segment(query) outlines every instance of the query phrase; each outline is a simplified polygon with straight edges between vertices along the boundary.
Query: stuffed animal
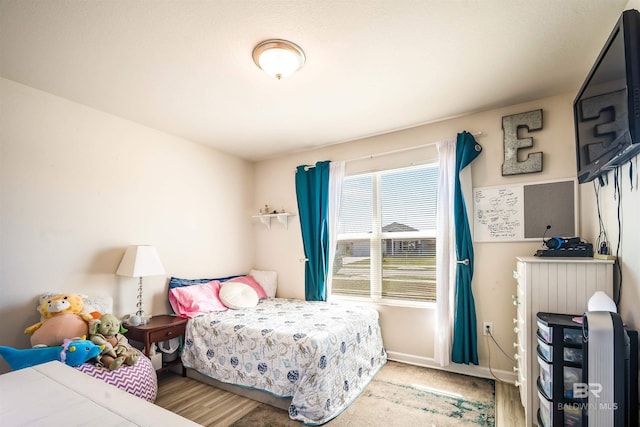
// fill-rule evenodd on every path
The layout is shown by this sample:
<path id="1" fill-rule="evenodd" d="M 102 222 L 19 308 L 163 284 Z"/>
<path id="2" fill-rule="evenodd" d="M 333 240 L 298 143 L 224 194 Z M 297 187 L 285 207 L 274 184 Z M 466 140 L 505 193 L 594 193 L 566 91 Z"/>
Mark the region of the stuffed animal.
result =
<path id="1" fill-rule="evenodd" d="M 0 346 L 0 354 L 13 370 L 17 370 L 47 362 L 57 360 L 73 367 L 78 366 L 87 361 L 98 356 L 103 348 L 84 338 L 80 339 L 65 339 L 62 346 L 33 348 L 27 349 L 17 349 L 10 347 Z"/>
<path id="2" fill-rule="evenodd" d="M 89 326 L 90 338 L 92 342 L 98 345 L 104 345 L 104 349 L 98 357 L 98 362 L 110 370 L 114 370 L 124 365 L 134 365 L 137 361 L 139 353 L 129 346 L 127 338 L 123 335 L 126 331 L 117 317 L 110 313 L 102 314 L 99 319 L 91 321 Z"/>
<path id="3" fill-rule="evenodd" d="M 89 314 L 82 312 L 83 306 L 83 301 L 81 296 L 76 294 L 60 294 L 42 301 L 38 308 L 43 320 L 25 329 L 25 334 L 31 334 L 31 347 L 42 346 L 59 346 L 66 339 L 88 335 L 88 323 L 93 317 Z"/>

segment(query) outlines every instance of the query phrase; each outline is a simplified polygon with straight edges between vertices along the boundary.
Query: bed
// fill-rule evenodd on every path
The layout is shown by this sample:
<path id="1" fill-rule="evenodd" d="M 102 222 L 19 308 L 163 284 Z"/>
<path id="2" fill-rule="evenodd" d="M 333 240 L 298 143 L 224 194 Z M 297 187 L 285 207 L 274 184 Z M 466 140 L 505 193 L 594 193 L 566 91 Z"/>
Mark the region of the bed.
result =
<path id="1" fill-rule="evenodd" d="M 380 331 L 378 312 L 370 307 L 321 302 L 313 302 L 269 296 L 260 300 L 253 307 L 215 311 L 195 316 L 188 321 L 182 355 L 182 361 L 188 372 L 195 370 L 199 375 L 227 384 L 234 384 L 253 391 L 258 390 L 289 401 L 288 410 L 290 418 L 311 425 L 324 424 L 338 415 L 355 400 L 386 362 L 387 358 Z"/>
<path id="2" fill-rule="evenodd" d="M 197 423 L 191 421 L 142 399 L 137 398 L 126 392 L 82 373 L 58 361 L 53 361 L 0 375 L 0 417 L 3 426 L 43 426 L 56 427 L 93 426 L 100 427 L 147 426 L 198 427 Z"/>

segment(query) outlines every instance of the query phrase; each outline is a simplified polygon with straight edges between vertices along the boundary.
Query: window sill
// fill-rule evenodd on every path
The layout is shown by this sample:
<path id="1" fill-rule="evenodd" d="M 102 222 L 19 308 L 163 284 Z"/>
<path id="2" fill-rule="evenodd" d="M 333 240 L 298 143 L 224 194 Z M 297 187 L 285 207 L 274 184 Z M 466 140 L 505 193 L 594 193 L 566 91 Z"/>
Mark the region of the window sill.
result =
<path id="1" fill-rule="evenodd" d="M 436 310 L 437 302 L 427 302 L 411 301 L 391 299 L 383 299 L 385 298 L 378 299 L 358 297 L 353 297 L 338 295 L 332 295 L 330 301 L 335 302 L 355 303 L 376 305 L 380 306 L 401 307 L 419 309 L 423 309 Z"/>

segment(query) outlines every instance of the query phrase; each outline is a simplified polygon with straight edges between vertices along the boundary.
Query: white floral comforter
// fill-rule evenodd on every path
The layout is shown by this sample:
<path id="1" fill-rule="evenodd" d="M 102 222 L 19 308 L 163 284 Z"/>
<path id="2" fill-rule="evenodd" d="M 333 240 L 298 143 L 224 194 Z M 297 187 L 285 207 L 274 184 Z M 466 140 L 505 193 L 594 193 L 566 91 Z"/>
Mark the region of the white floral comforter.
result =
<path id="1" fill-rule="evenodd" d="M 323 424 L 341 413 L 361 392 L 386 362 L 386 352 L 383 346 L 376 309 L 366 307 L 320 302 L 274 298 L 263 300 L 253 309 L 218 312 L 190 319 L 187 327 L 185 345 L 182 357 L 184 365 L 219 381 L 264 390 L 281 397 L 292 397 L 289 409 L 290 418 L 312 425 Z"/>

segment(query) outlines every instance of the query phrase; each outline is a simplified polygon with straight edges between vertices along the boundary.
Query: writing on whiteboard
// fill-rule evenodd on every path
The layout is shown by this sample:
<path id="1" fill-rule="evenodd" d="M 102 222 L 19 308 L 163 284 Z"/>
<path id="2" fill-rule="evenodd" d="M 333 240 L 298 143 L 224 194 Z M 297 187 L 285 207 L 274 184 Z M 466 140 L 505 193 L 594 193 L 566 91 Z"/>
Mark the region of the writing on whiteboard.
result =
<path id="1" fill-rule="evenodd" d="M 507 187 L 474 189 L 474 230 L 475 240 L 480 241 L 505 240 L 521 239 L 523 235 L 524 212 L 523 211 L 523 192 L 521 186 L 511 186 Z"/>

